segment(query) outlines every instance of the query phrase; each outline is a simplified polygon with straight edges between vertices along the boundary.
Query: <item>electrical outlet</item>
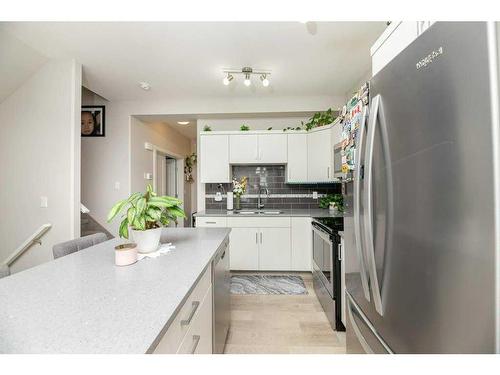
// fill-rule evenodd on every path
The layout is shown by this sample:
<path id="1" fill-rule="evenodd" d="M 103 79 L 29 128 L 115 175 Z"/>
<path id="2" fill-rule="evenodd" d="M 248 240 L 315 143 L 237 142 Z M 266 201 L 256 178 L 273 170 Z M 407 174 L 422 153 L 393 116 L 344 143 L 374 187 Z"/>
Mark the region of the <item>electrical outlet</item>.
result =
<path id="1" fill-rule="evenodd" d="M 152 173 L 144 173 L 144 179 L 148 180 L 152 180 L 153 178 Z"/>
<path id="2" fill-rule="evenodd" d="M 313 199 L 318 199 L 318 192 L 314 191 L 313 191 L 312 195 Z"/>
<path id="3" fill-rule="evenodd" d="M 116 181 L 114 185 L 114 189 L 117 190 L 121 189 L 120 188 L 120 182 L 118 181 Z"/>
<path id="4" fill-rule="evenodd" d="M 40 207 L 43 208 L 47 208 L 48 206 L 48 197 L 44 196 L 41 196 L 40 199 Z"/>

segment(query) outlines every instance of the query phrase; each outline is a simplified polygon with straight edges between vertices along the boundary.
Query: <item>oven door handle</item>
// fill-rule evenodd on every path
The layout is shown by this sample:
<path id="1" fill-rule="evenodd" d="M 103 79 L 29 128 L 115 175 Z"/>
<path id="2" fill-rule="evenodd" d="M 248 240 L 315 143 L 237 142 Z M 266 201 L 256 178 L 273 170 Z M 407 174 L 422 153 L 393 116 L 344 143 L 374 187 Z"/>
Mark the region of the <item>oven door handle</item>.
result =
<path id="1" fill-rule="evenodd" d="M 313 232 L 316 232 L 318 236 L 319 236 L 325 241 L 329 243 L 332 243 L 332 241 L 330 237 L 330 234 L 318 227 L 313 224 Z"/>

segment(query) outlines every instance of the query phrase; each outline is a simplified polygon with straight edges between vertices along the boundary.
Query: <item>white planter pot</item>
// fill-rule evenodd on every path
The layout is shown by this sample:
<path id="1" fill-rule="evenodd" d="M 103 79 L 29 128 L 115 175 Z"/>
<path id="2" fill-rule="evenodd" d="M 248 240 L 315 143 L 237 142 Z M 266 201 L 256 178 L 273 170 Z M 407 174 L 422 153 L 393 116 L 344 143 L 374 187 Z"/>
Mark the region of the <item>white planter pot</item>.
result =
<path id="1" fill-rule="evenodd" d="M 132 234 L 133 240 L 137 245 L 137 249 L 139 253 L 149 253 L 157 250 L 159 246 L 162 228 L 156 228 L 154 229 L 149 229 L 144 231 L 132 230 Z"/>

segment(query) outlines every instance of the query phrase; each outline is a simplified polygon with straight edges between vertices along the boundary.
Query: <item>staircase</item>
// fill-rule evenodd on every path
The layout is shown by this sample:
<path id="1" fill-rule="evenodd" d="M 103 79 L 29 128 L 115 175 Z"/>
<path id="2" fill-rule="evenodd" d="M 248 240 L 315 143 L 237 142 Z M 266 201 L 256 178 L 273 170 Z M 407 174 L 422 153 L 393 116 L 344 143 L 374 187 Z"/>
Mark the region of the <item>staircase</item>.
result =
<path id="1" fill-rule="evenodd" d="M 107 235 L 108 239 L 111 239 L 115 237 L 101 225 L 87 213 L 81 213 L 81 237 L 97 233 L 103 233 Z"/>

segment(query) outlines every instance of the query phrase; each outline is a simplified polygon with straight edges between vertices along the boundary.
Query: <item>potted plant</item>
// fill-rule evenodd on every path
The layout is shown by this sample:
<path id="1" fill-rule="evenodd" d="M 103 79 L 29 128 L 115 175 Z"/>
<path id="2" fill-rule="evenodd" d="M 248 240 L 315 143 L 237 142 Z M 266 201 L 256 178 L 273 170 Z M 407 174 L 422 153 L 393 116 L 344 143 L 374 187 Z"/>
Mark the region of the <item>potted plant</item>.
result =
<path id="1" fill-rule="evenodd" d="M 159 246 L 162 228 L 163 226 L 167 226 L 172 221 L 176 222 L 178 218 L 186 218 L 184 211 L 180 207 L 182 202 L 176 198 L 168 196 L 158 196 L 153 190 L 151 185 L 148 185 L 145 193 L 134 193 L 128 198 L 120 201 L 115 204 L 110 211 L 107 218 L 108 222 L 112 221 L 121 211 L 123 219 L 119 228 L 119 233 L 120 237 L 129 239 L 129 227 L 132 232 L 132 237 L 137 246 L 138 251 L 142 253 L 148 253 L 156 250 Z"/>
<path id="2" fill-rule="evenodd" d="M 344 209 L 343 202 L 343 195 L 339 194 L 334 194 L 332 195 L 327 195 L 321 198 L 319 202 L 319 207 L 322 208 L 332 208 L 333 205 L 333 207 L 332 211 L 336 212 L 337 213 L 342 213 Z"/>
<path id="3" fill-rule="evenodd" d="M 331 108 L 330 107 L 327 111 L 323 112 L 318 112 L 313 115 L 305 125 L 302 121 L 302 124 L 305 128 L 308 131 L 314 128 L 324 126 L 333 123 L 335 119 L 333 112 Z"/>
<path id="4" fill-rule="evenodd" d="M 233 179 L 232 183 L 233 185 L 233 192 L 235 199 L 235 209 L 238 210 L 240 209 L 240 204 L 241 196 L 245 193 L 247 185 L 247 177 L 242 177 L 240 181 Z"/>

